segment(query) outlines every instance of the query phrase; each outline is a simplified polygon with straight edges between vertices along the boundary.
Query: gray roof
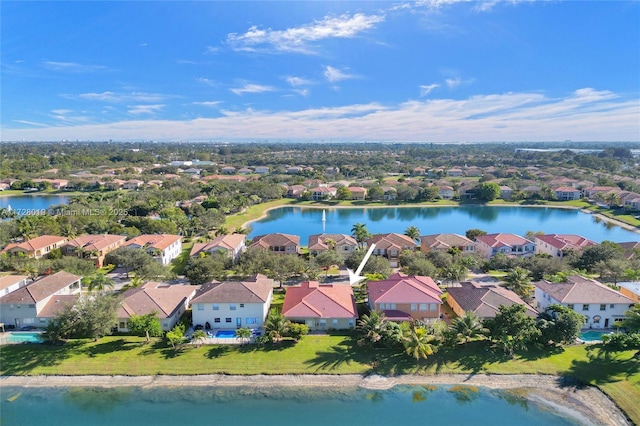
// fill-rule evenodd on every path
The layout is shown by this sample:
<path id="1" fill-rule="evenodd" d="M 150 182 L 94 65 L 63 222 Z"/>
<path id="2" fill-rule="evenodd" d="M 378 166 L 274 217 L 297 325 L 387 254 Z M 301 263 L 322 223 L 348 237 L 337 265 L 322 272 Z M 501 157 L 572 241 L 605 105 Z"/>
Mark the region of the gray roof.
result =
<path id="1" fill-rule="evenodd" d="M 594 280 L 577 275 L 569 276 L 567 282 L 555 283 L 544 281 L 535 282 L 534 285 L 541 290 L 561 303 L 574 304 L 629 304 L 634 303 L 634 301 L 618 292 Z"/>
<path id="2" fill-rule="evenodd" d="M 215 282 L 203 286 L 192 300 L 192 304 L 197 303 L 263 303 L 267 302 L 273 288 L 274 281 L 262 275 L 257 275 L 254 279 L 249 281 L 233 282 L 228 281 L 220 283 Z"/>
<path id="3" fill-rule="evenodd" d="M 497 286 L 483 286 L 470 282 L 462 282 L 460 287 L 451 287 L 447 289 L 448 294 L 447 298 L 451 297 L 465 312 L 470 311 L 475 313 L 481 318 L 493 318 L 499 310 L 499 306 L 510 306 L 514 304 L 520 304 L 525 306 L 527 315 L 533 317 L 537 316 L 537 311 L 527 304 L 515 293 L 505 288 Z"/>
<path id="4" fill-rule="evenodd" d="M 0 303 L 36 303 L 52 295 L 75 282 L 81 280 L 82 277 L 63 271 L 61 271 L 40 279 L 30 284 L 0 298 Z"/>

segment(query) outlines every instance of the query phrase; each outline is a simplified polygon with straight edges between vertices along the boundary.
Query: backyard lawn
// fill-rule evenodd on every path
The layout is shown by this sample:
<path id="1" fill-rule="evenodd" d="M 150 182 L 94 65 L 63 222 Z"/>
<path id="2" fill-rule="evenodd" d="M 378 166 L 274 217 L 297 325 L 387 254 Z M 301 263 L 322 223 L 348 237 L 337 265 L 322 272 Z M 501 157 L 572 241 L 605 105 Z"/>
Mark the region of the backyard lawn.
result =
<path id="1" fill-rule="evenodd" d="M 428 359 L 419 363 L 403 354 L 384 349 L 374 349 L 358 346 L 353 336 L 346 334 L 310 335 L 296 344 L 288 342 L 272 346 L 216 346 L 189 347 L 177 352 L 170 348 L 160 338 L 143 345 L 144 338 L 124 336 L 110 336 L 97 341 L 72 341 L 62 346 L 32 345 L 2 346 L 0 373 L 5 375 L 187 375 L 220 373 L 245 375 L 256 374 L 381 374 L 386 375 L 452 373 L 532 374 L 566 375 L 597 386 L 607 393 L 636 423 L 640 424 L 640 360 L 634 351 L 618 352 L 605 352 L 598 346 L 575 346 L 553 351 L 530 351 L 521 353 L 516 359 L 510 360 L 500 351 L 493 350 L 486 341 L 472 342 L 466 346 L 442 350 Z"/>

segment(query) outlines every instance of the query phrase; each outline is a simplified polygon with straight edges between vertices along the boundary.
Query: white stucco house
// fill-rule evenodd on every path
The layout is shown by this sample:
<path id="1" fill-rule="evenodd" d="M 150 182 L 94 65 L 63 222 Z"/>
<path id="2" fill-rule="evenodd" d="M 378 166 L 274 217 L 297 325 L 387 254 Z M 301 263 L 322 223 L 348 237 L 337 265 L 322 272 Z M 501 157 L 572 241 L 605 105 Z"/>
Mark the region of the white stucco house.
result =
<path id="1" fill-rule="evenodd" d="M 181 236 L 168 234 L 145 234 L 133 238 L 122 245 L 125 247 L 131 247 L 143 249 L 153 257 L 164 265 L 168 265 L 171 261 L 179 256 L 182 250 Z"/>

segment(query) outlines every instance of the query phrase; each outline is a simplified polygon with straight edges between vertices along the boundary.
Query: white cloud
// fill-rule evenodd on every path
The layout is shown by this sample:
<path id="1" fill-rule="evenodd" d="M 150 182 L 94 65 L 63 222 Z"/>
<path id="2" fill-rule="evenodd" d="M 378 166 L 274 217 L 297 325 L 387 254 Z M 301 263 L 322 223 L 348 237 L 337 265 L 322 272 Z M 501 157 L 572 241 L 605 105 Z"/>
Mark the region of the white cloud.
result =
<path id="1" fill-rule="evenodd" d="M 76 95 L 72 95 L 66 94 L 61 96 L 71 99 L 79 98 L 85 100 L 112 103 L 135 102 L 160 102 L 173 96 L 164 94 L 141 92 L 117 93 L 118 92 L 104 91 L 106 92 L 97 93 L 93 92 Z"/>
<path id="2" fill-rule="evenodd" d="M 128 113 L 133 115 L 150 114 L 154 114 L 166 106 L 162 104 L 156 104 L 154 105 L 148 104 L 146 105 L 135 105 L 129 107 Z"/>
<path id="3" fill-rule="evenodd" d="M 472 83 L 476 80 L 472 78 L 464 80 L 459 77 L 455 77 L 453 78 L 449 78 L 445 79 L 445 82 L 448 88 L 452 90 L 458 88 L 459 86 L 472 84 Z"/>
<path id="4" fill-rule="evenodd" d="M 304 97 L 306 97 L 309 95 L 310 91 L 307 89 L 294 89 L 294 92 Z"/>
<path id="5" fill-rule="evenodd" d="M 236 140 L 279 139 L 286 135 L 288 139 L 313 140 L 333 138 L 342 140 L 413 141 L 455 142 L 463 140 L 479 142 L 488 141 L 559 141 L 569 139 L 579 141 L 640 141 L 640 107 L 635 96 L 624 96 L 608 91 L 583 88 L 562 97 L 552 98 L 540 93 L 509 93 L 480 95 L 462 99 L 432 99 L 389 105 L 375 103 L 348 105 L 292 111 L 273 111 L 249 109 L 242 111 L 223 111 L 222 117 L 187 120 L 134 120 L 100 124 L 59 125 L 42 128 L 2 128 L 2 140 L 58 140 L 62 139 L 97 140 L 105 139 L 124 140 L 146 139 L 161 140 L 206 140 L 217 139 Z M 160 109 L 153 106 L 141 106 L 140 115 Z"/>
<path id="6" fill-rule="evenodd" d="M 271 92 L 276 90 L 271 86 L 262 85 L 256 84 L 245 84 L 243 87 L 230 89 L 230 91 L 237 95 L 242 95 L 245 93 L 256 93 Z"/>
<path id="7" fill-rule="evenodd" d="M 383 15 L 368 15 L 357 13 L 352 15 L 346 14 L 334 17 L 327 16 L 310 24 L 283 30 L 261 29 L 256 26 L 251 26 L 245 34 L 229 33 L 226 40 L 235 50 L 250 51 L 272 49 L 283 52 L 312 53 L 309 43 L 331 38 L 351 38 L 362 32 L 370 29 L 385 19 Z"/>
<path id="8" fill-rule="evenodd" d="M 325 78 L 330 82 L 336 82 L 351 79 L 357 78 L 358 76 L 347 73 L 336 68 L 330 66 L 326 66 L 324 73 Z"/>
<path id="9" fill-rule="evenodd" d="M 42 63 L 45 68 L 55 71 L 75 73 L 86 73 L 91 72 L 102 71 L 107 69 L 107 67 L 100 65 L 84 64 L 69 62 L 46 61 Z"/>
<path id="10" fill-rule="evenodd" d="M 433 83 L 435 84 L 425 85 L 421 85 L 419 86 L 420 90 L 420 97 L 423 97 L 427 95 L 440 86 L 441 85 L 437 84 Z"/>
<path id="11" fill-rule="evenodd" d="M 215 81 L 207 78 L 201 77 L 196 79 L 197 82 L 213 87 L 218 85 L 219 84 Z"/>
<path id="12" fill-rule="evenodd" d="M 198 105 L 210 107 L 213 107 L 218 105 L 222 103 L 222 101 L 203 101 L 201 102 L 192 102 L 193 104 Z"/>
<path id="13" fill-rule="evenodd" d="M 308 85 L 312 84 L 313 82 L 307 79 L 301 78 L 303 77 L 291 76 L 286 76 L 285 79 L 289 84 L 293 87 Z"/>

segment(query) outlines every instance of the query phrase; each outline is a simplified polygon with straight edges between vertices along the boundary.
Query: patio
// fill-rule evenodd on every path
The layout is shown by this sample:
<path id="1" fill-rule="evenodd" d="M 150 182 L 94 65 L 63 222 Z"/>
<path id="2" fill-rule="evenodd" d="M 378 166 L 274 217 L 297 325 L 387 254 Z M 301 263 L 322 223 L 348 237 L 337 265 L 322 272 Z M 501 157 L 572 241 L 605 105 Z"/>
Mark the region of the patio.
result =
<path id="1" fill-rule="evenodd" d="M 253 343 L 257 337 L 263 334 L 263 329 L 253 328 L 255 329 L 251 329 L 252 335 L 248 340 L 243 340 L 239 338 L 235 337 L 235 329 L 219 329 L 203 330 L 208 336 L 198 344 L 206 345 L 221 344 L 233 344 L 237 345 L 249 343 Z M 193 334 L 195 331 L 194 327 L 191 327 L 186 331 L 185 336 L 189 341 L 190 344 L 195 344 L 192 338 Z"/>

